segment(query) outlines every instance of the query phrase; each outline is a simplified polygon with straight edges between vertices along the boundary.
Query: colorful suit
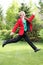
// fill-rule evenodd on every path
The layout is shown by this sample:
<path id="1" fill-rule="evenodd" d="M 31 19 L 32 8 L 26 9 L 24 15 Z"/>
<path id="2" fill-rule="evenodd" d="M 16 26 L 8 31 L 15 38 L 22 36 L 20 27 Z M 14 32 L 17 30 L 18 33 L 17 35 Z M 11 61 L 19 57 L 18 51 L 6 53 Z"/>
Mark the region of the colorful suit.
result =
<path id="1" fill-rule="evenodd" d="M 19 34 L 19 35 L 23 35 L 24 33 L 24 26 L 21 18 L 19 18 L 14 26 L 12 30 L 12 32 L 15 32 L 18 27 L 20 27 Z M 26 19 L 28 30 L 28 31 L 32 31 L 32 23 L 31 23 L 35 16 L 33 15 L 31 16 L 29 16 L 31 17 Z"/>

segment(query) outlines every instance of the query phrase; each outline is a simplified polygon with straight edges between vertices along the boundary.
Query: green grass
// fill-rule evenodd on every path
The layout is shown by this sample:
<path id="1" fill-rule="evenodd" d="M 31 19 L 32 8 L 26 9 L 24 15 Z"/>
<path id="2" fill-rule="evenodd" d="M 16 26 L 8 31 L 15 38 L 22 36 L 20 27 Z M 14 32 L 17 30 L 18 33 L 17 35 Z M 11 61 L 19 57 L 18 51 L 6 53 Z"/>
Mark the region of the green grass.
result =
<path id="1" fill-rule="evenodd" d="M 3 49 L 2 46 L 2 42 L 4 41 L 0 41 L 0 65 L 43 65 L 43 44 L 41 43 L 36 42 L 35 44 L 38 48 L 42 48 L 41 49 L 39 52 L 35 53 L 31 47 L 25 42 L 21 42 L 21 41 L 16 44 L 10 44 L 6 45 Z"/>

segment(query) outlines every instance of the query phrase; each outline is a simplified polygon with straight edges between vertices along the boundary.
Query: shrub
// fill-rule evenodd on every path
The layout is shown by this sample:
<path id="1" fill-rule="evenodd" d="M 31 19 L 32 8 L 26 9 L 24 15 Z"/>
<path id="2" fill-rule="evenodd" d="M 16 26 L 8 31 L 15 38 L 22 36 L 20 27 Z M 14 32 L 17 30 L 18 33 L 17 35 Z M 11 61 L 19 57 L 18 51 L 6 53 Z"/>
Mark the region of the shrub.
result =
<path id="1" fill-rule="evenodd" d="M 11 30 L 0 30 L 0 39 L 3 39 L 4 40 L 12 38 L 12 36 L 10 36 L 10 34 Z M 13 37 L 17 35 L 15 33 Z"/>

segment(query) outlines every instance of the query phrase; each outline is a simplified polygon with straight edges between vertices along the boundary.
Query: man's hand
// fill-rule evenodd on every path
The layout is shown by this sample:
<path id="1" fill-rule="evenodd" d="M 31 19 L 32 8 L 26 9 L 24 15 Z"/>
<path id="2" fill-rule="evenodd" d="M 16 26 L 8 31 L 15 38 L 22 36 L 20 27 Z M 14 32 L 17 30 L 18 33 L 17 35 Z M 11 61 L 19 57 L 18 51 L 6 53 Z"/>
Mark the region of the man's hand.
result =
<path id="1" fill-rule="evenodd" d="M 15 34 L 12 32 L 9 34 L 12 36 Z"/>
<path id="2" fill-rule="evenodd" d="M 10 34 L 11 38 L 13 38 L 14 33 L 12 31 Z"/>
<path id="3" fill-rule="evenodd" d="M 25 17 L 23 17 L 27 20 L 29 18 Z"/>
<path id="4" fill-rule="evenodd" d="M 36 12 L 33 12 L 33 15 L 36 15 Z"/>

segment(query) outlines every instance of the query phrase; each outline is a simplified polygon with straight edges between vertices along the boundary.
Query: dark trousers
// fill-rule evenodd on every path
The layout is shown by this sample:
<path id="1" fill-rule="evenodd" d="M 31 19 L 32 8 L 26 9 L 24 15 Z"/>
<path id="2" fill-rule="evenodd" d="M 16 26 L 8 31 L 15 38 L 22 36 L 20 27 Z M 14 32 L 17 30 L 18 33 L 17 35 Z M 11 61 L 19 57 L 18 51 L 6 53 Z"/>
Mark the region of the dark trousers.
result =
<path id="1" fill-rule="evenodd" d="M 6 40 L 6 43 L 4 44 L 15 43 L 19 41 L 23 38 L 24 38 L 27 43 L 35 50 L 38 48 L 31 42 L 31 41 L 28 36 L 26 32 L 22 35 L 23 36 L 19 35 L 15 38 L 10 39 Z"/>

